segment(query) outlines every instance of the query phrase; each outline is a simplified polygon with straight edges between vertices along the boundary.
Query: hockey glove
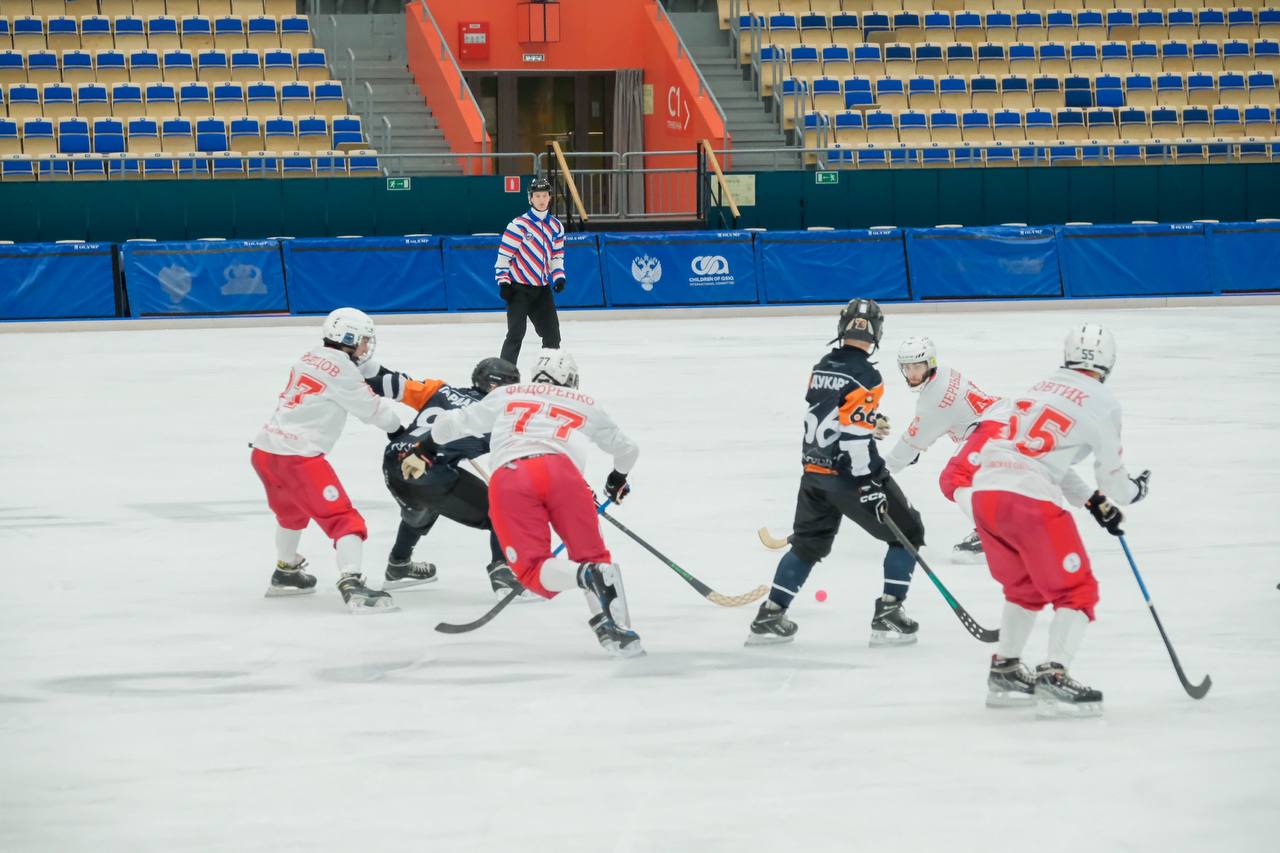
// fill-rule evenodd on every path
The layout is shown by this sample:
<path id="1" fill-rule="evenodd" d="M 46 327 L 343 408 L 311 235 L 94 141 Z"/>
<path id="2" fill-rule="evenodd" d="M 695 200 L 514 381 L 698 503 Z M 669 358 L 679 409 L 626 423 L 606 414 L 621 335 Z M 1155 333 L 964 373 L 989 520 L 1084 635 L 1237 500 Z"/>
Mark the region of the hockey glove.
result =
<path id="1" fill-rule="evenodd" d="M 1099 492 L 1095 491 L 1087 501 L 1085 505 L 1098 524 L 1114 536 L 1121 536 L 1125 532 L 1119 527 L 1124 520 L 1121 511 Z"/>
<path id="2" fill-rule="evenodd" d="M 876 426 L 874 433 L 874 438 L 882 440 L 889 437 L 891 430 L 889 418 L 880 412 L 877 416 Z"/>
<path id="3" fill-rule="evenodd" d="M 566 279 L 562 277 L 554 282 L 552 289 L 557 294 L 561 293 L 565 289 L 566 283 Z"/>
<path id="4" fill-rule="evenodd" d="M 393 442 L 401 439 L 408 431 L 407 427 L 402 426 L 391 432 L 387 433 L 388 440 Z"/>
<path id="5" fill-rule="evenodd" d="M 509 305 L 514 295 L 514 287 L 510 284 L 501 284 L 499 287 L 500 296 L 504 303 Z"/>
<path id="6" fill-rule="evenodd" d="M 1145 470 L 1135 478 L 1130 478 L 1132 483 L 1138 488 L 1137 496 L 1130 503 L 1136 503 L 1142 500 L 1147 496 L 1149 489 L 1149 479 L 1151 475 L 1151 470 Z"/>
<path id="7" fill-rule="evenodd" d="M 406 479 L 416 479 L 421 477 L 431 466 L 431 462 L 415 453 L 409 453 L 401 462 L 401 470 L 402 476 Z"/>
<path id="8" fill-rule="evenodd" d="M 630 487 L 627 482 L 627 475 L 614 470 L 609 475 L 606 482 L 605 491 L 606 495 L 615 503 L 621 503 L 630 491 Z"/>

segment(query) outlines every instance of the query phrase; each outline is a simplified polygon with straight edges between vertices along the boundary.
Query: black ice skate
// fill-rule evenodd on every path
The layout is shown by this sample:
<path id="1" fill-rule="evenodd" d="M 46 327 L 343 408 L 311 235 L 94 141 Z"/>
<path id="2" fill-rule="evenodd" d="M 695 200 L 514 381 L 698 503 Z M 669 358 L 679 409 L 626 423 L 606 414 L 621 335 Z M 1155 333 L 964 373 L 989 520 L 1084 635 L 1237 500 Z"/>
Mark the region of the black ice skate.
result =
<path id="1" fill-rule="evenodd" d="M 368 613 L 389 612 L 398 608 L 388 592 L 370 589 L 365 586 L 363 576 L 359 574 L 344 574 L 337 585 L 344 601 L 353 613 Z"/>
<path id="2" fill-rule="evenodd" d="M 1038 717 L 1055 717 L 1066 716 L 1081 717 L 1102 715 L 1102 693 L 1071 678 L 1061 664 L 1050 662 L 1039 665 L 1036 669 L 1034 693 Z"/>
<path id="3" fill-rule="evenodd" d="M 303 570 L 307 564 L 305 558 L 299 558 L 297 563 L 292 565 L 278 561 L 265 597 L 273 597 L 311 594 L 315 592 L 316 578 Z"/>
<path id="4" fill-rule="evenodd" d="M 952 563 L 969 564 L 980 564 L 986 561 L 984 550 L 976 530 L 968 535 L 965 539 L 953 547 L 951 559 Z"/>
<path id="5" fill-rule="evenodd" d="M 1032 707 L 1036 680 L 1028 668 L 1020 662 L 1019 658 L 1003 658 L 993 654 L 988 679 L 988 692 L 986 703 L 987 707 Z"/>
<path id="6" fill-rule="evenodd" d="M 917 642 L 918 623 L 907 616 L 901 601 L 890 595 L 883 595 L 876 600 L 871 626 L 870 646 L 905 645 Z"/>
<path id="7" fill-rule="evenodd" d="M 645 654 L 639 636 L 635 631 L 619 627 L 605 612 L 594 615 L 588 622 L 602 647 L 611 654 L 621 657 L 637 657 Z"/>
<path id="8" fill-rule="evenodd" d="M 793 641 L 799 626 L 786 616 L 786 609 L 771 601 L 765 601 L 760 607 L 750 627 L 748 636 L 745 642 L 746 646 L 779 644 Z"/>
<path id="9" fill-rule="evenodd" d="M 616 575 L 616 566 L 609 563 L 581 563 L 578 573 L 578 586 L 596 599 L 598 603 L 598 609 L 612 622 L 617 622 L 617 615 L 611 610 L 611 605 L 618 597 L 618 592 L 614 582 Z"/>
<path id="10" fill-rule="evenodd" d="M 415 561 L 411 559 L 404 562 L 388 561 L 384 577 L 383 590 L 393 590 L 416 586 L 437 581 L 437 570 L 434 564 L 427 562 Z"/>
<path id="11" fill-rule="evenodd" d="M 520 593 L 514 601 L 516 603 L 538 600 L 540 597 L 525 590 L 507 563 L 503 560 L 498 560 L 489 564 L 486 568 L 493 592 L 500 599 L 505 598 L 513 589 Z"/>

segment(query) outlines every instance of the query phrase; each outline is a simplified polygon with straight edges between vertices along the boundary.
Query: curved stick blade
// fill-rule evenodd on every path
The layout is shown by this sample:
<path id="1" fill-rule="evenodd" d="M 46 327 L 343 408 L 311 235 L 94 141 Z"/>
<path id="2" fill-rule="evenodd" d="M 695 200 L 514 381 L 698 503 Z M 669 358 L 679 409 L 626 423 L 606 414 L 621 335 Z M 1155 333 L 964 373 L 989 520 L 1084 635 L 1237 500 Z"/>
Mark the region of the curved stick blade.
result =
<path id="1" fill-rule="evenodd" d="M 720 606 L 729 607 L 740 607 L 754 602 L 765 596 L 770 588 L 766 585 L 760 585 L 746 594 L 735 596 L 727 596 L 714 591 L 710 592 L 706 597 L 709 601 Z"/>
<path id="2" fill-rule="evenodd" d="M 790 543 L 790 537 L 782 539 L 773 536 L 766 527 L 760 527 L 757 532 L 759 539 L 764 546 L 772 550 L 779 550 L 787 547 Z"/>

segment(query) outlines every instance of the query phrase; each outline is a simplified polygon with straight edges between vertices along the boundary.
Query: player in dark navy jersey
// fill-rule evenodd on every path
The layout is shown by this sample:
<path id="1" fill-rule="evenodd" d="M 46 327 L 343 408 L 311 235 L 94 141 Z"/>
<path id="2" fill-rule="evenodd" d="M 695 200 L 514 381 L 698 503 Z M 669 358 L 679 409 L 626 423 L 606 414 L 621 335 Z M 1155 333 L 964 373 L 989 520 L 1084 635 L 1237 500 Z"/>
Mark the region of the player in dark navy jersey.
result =
<path id="1" fill-rule="evenodd" d="M 875 603 L 871 625 L 871 645 L 915 643 L 918 626 L 902 609 L 916 562 L 877 516 L 880 504 L 916 548 L 924 544 L 922 520 L 890 476 L 874 440 L 888 434 L 887 419 L 877 411 L 885 389 L 879 372 L 870 359 L 882 337 L 884 317 L 874 300 L 854 299 L 841 311 L 835 342 L 841 343 L 814 366 L 808 385 L 802 456 L 803 471 L 797 501 L 790 549 L 778 564 L 769 599 L 761 606 L 748 634 L 747 645 L 787 642 L 793 639 L 798 627 L 785 613 L 815 564 L 829 555 L 842 518 L 849 518 L 878 541 L 889 543 L 883 559 L 884 591 Z"/>
<path id="2" fill-rule="evenodd" d="M 482 479 L 458 466 L 489 451 L 488 437 L 470 436 L 436 447 L 429 439 L 432 424 L 441 413 L 466 407 L 482 399 L 494 388 L 520 381 L 516 366 L 497 358 L 485 358 L 473 370 L 472 387 L 458 388 L 437 380 L 417 381 L 385 369 L 367 381 L 377 394 L 396 399 L 419 410 L 414 422 L 394 435 L 384 451 L 383 472 L 387 487 L 401 508 L 401 523 L 389 557 L 384 590 L 436 580 L 436 566 L 411 559 L 414 548 L 442 516 L 469 527 L 489 532 L 491 560 L 486 568 L 493 591 L 501 596 L 520 586 L 503 555 L 489 519 L 488 487 Z M 415 463 L 426 468 L 419 477 L 406 477 L 401 465 L 411 454 Z"/>

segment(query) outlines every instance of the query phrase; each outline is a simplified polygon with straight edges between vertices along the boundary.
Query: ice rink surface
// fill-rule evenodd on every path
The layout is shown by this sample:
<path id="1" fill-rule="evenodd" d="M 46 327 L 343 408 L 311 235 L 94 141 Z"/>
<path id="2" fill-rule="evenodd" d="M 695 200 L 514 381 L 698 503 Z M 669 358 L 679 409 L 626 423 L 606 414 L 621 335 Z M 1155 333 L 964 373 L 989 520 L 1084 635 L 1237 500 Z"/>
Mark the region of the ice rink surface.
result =
<path id="1" fill-rule="evenodd" d="M 1111 383 L 1124 406 L 1127 463 L 1153 469 L 1151 498 L 1129 510 L 1128 539 L 1190 677 L 1213 674 L 1214 690 L 1200 703 L 1184 695 L 1116 542 L 1078 513 L 1103 598 L 1073 672 L 1106 693 L 1104 718 L 1039 722 L 1029 711 L 996 712 L 983 707 L 989 648 L 967 634 L 920 571 L 907 606 L 921 626 L 918 646 L 870 650 L 867 625 L 880 584 L 881 551 L 849 524 L 791 609 L 802 629 L 793 645 L 748 649 L 742 645 L 754 608 L 715 608 L 610 526 L 604 533 L 625 571 L 633 620 L 649 652 L 645 659 L 611 660 L 594 643 L 581 595 L 510 608 L 476 633 L 449 638 L 431 630 L 437 620 L 468 621 L 490 607 L 485 536 L 443 520 L 416 553 L 440 566 L 438 584 L 396 593 L 400 613 L 356 618 L 341 606 L 331 548 L 313 525 L 301 545 L 320 581 L 317 596 L 264 599 L 273 562 L 272 523 L 245 446 L 273 407 L 293 360 L 320 337 L 316 327 L 1 335 L 0 545 L 7 597 L 0 629 L 0 851 L 66 851 L 887 851 L 898 853 L 1275 850 L 1280 833 L 1280 448 L 1280 309 L 1204 307 L 1093 312 L 1119 338 L 1120 358 Z M 620 519 L 717 589 L 733 595 L 770 580 L 778 557 L 756 541 L 757 526 L 788 531 L 798 477 L 804 382 L 836 326 L 830 317 L 586 321 L 563 315 L 565 346 L 580 360 L 583 389 L 595 395 L 643 448 Z M 1087 315 L 1068 311 L 902 315 L 889 310 L 881 365 L 893 424 L 905 427 L 914 404 L 893 364 L 898 342 L 912 334 L 932 335 L 942 356 L 995 394 L 1017 393 L 1056 367 L 1065 330 Z M 933 566 L 981 623 L 998 627 L 1001 593 L 982 566 L 950 565 L 947 555 L 968 527 L 935 484 L 952 447 L 946 437 L 899 481 L 924 514 Z M 496 324 L 381 327 L 377 356 L 390 367 L 465 384 L 477 359 L 496 353 L 504 330 Z M 398 518 L 379 471 L 383 434 L 352 419 L 331 460 L 370 526 L 365 571 L 379 582 Z M 1045 653 L 1047 615 L 1028 646 L 1032 664 Z M 609 461 L 597 452 L 588 474 L 601 487 Z"/>

